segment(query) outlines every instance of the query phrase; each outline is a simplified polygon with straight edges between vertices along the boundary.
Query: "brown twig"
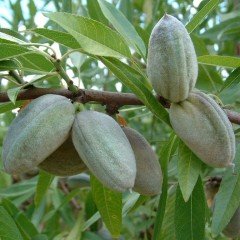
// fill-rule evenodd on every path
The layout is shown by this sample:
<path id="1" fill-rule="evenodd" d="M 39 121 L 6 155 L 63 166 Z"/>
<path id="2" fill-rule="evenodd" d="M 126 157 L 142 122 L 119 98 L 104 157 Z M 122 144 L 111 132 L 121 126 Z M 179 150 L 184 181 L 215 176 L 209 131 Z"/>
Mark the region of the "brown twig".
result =
<path id="1" fill-rule="evenodd" d="M 65 182 L 60 180 L 59 183 L 61 188 L 65 194 L 69 194 L 69 191 L 65 183 Z M 74 197 L 73 199 L 72 197 L 71 202 L 74 207 L 75 208 L 79 210 L 81 209 L 81 206 L 78 204 L 76 199 Z"/>
<path id="2" fill-rule="evenodd" d="M 79 102 L 85 103 L 92 102 L 96 102 L 107 106 L 108 109 L 116 111 L 123 106 L 128 105 L 143 105 L 143 103 L 138 99 L 136 95 L 129 93 L 123 93 L 103 91 L 91 90 L 84 90 L 80 89 L 74 93 L 71 91 L 66 89 L 40 88 L 31 88 L 33 89 L 28 89 L 20 91 L 19 96 L 18 94 L 17 100 L 25 100 L 34 99 L 43 95 L 48 94 L 55 94 L 64 96 L 68 98 L 73 99 Z M 226 114 L 231 122 L 240 125 L 240 113 L 225 109 Z M 6 92 L 0 92 L 0 102 L 6 102 L 10 101 L 8 96 Z M 159 96 L 158 95 L 157 99 L 165 108 L 169 108 L 170 104 L 166 100 Z"/>

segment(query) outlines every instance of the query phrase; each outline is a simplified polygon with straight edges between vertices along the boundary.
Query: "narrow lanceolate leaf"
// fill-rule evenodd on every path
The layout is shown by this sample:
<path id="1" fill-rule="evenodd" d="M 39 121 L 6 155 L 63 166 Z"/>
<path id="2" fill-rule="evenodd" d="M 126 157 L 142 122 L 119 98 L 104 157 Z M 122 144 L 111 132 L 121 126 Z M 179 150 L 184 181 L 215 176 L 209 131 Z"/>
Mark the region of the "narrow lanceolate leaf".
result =
<path id="1" fill-rule="evenodd" d="M 223 86 L 222 87 L 220 91 L 222 91 L 227 88 L 235 85 L 239 83 L 240 81 L 240 67 L 239 67 L 235 69 L 228 77 L 225 81 Z"/>
<path id="2" fill-rule="evenodd" d="M 159 202 L 157 212 L 156 219 L 154 225 L 154 229 L 153 240 L 158 240 L 162 238 L 160 238 L 162 225 L 165 212 L 166 203 L 168 192 L 167 194 L 168 188 L 168 163 L 172 156 L 174 152 L 174 144 L 176 141 L 176 135 L 172 133 L 171 137 L 170 135 L 170 140 L 162 146 L 162 149 L 160 154 L 161 166 L 163 174 L 163 178 L 162 191 Z"/>
<path id="3" fill-rule="evenodd" d="M 168 195 L 166 203 L 165 212 L 163 221 L 161 231 L 160 237 L 157 239 L 162 240 L 160 239 L 167 240 L 174 240 L 176 239 L 175 235 L 174 222 L 175 204 L 176 192 L 176 187 L 174 187 L 173 192 L 169 192 Z"/>
<path id="4" fill-rule="evenodd" d="M 218 66 L 233 68 L 235 68 L 240 67 L 240 58 L 236 57 L 226 56 L 208 55 L 204 55 L 206 56 L 199 56 L 198 59 L 198 63 L 207 65 Z"/>
<path id="5" fill-rule="evenodd" d="M 31 51 L 31 50 L 28 49 L 19 45 L 14 44 L 0 43 L 0 60 L 3 60 L 18 56 L 23 55 Z"/>
<path id="6" fill-rule="evenodd" d="M 92 175 L 91 176 L 91 186 L 92 190 L 93 198 L 99 211 L 102 218 L 112 236 L 116 238 L 119 237 L 121 229 L 122 221 L 122 194 L 118 192 L 113 191 L 105 187 Z"/>
<path id="7" fill-rule="evenodd" d="M 10 215 L 5 209 L 3 206 L 0 206 L 0 239 L 5 240 L 23 240 L 23 238 L 16 224 L 13 219 Z"/>
<path id="8" fill-rule="evenodd" d="M 104 23 L 106 25 L 108 24 L 108 20 L 107 20 L 102 12 L 102 11 L 97 1 L 95 0 L 87 0 L 87 5 L 88 11 L 90 18 L 91 18 L 97 21 Z"/>
<path id="9" fill-rule="evenodd" d="M 198 26 L 199 26 L 206 16 L 212 11 L 216 8 L 219 3 L 219 0 L 211 0 L 207 2 L 207 3 L 201 10 L 197 12 L 187 25 L 186 27 L 189 33 L 190 33 Z"/>
<path id="10" fill-rule="evenodd" d="M 234 164 L 235 162 L 235 166 L 234 175 L 231 167 L 226 172 L 221 183 L 219 191 L 216 196 L 215 206 L 214 208 L 212 224 L 212 232 L 217 235 L 221 232 L 230 220 L 237 208 L 239 207 L 240 203 L 240 148 L 240 144 L 238 144 Z"/>
<path id="11" fill-rule="evenodd" d="M 55 22 L 63 28 L 73 36 L 78 42 L 81 46 L 83 50 L 91 54 L 102 56 L 109 56 L 118 58 L 123 57 L 131 57 L 130 51 L 128 47 L 123 39 L 119 34 L 103 24 L 94 20 L 80 16 L 75 15 L 67 13 L 55 12 L 57 13 L 45 13 L 46 16 Z"/>
<path id="12" fill-rule="evenodd" d="M 101 58 L 101 60 L 109 70 L 111 70 L 116 77 L 125 85 L 130 88 L 133 93 L 137 95 L 137 96 L 153 113 L 154 114 L 161 120 L 170 125 L 170 123 L 168 113 L 165 109 L 157 100 L 149 89 L 144 83 L 144 82 L 139 80 L 133 73 L 132 75 L 132 68 L 129 66 L 116 59 L 106 58 Z"/>
<path id="13" fill-rule="evenodd" d="M 176 240 L 204 240 L 205 222 L 205 207 L 206 207 L 204 191 L 202 184 L 201 178 L 199 178 L 190 198 L 189 197 L 188 203 L 184 201 L 179 185 L 176 192 L 175 209 L 175 224 Z"/>
<path id="14" fill-rule="evenodd" d="M 66 239 L 66 240 L 81 239 L 82 232 L 81 229 L 82 224 L 83 226 L 84 218 L 83 213 L 84 212 L 80 211 L 77 218 L 75 223 L 72 229 Z"/>
<path id="15" fill-rule="evenodd" d="M 146 50 L 144 42 L 138 34 L 134 27 L 128 20 L 121 11 L 120 11 L 112 4 L 104 0 L 98 0 L 100 6 L 105 16 L 111 23 L 114 27 L 124 38 L 129 44 L 133 46 L 140 55 L 145 56 L 146 54 Z"/>
<path id="16" fill-rule="evenodd" d="M 40 205 L 40 204 L 46 193 L 46 192 L 51 184 L 54 178 L 54 176 L 42 170 L 40 172 L 38 181 L 36 191 L 34 200 L 36 208 L 37 207 Z"/>
<path id="17" fill-rule="evenodd" d="M 31 29 L 31 32 L 35 33 L 43 37 L 58 43 L 65 46 L 73 49 L 77 49 L 81 47 L 77 40 L 71 35 L 69 33 L 53 30 L 41 28 L 37 28 L 35 29 Z"/>
<path id="18" fill-rule="evenodd" d="M 1 40 L 5 40 L 6 42 L 10 42 L 14 43 L 23 44 L 27 43 L 27 42 L 20 39 L 12 35 L 6 34 L 8 33 L 0 32 L 0 38 Z"/>
<path id="19" fill-rule="evenodd" d="M 22 235 L 26 237 L 28 239 L 32 239 L 32 237 L 36 236 L 39 234 L 38 231 L 34 225 L 28 217 L 26 217 L 24 213 L 19 210 L 11 201 L 7 199 L 3 199 L 1 203 L 1 204 L 5 209 L 11 216 L 14 220 L 18 227 Z"/>
<path id="20" fill-rule="evenodd" d="M 179 184 L 183 197 L 186 203 L 188 201 L 191 194 L 201 172 L 201 167 L 202 165 L 200 159 L 184 144 L 181 140 L 179 144 L 178 157 L 179 155 L 178 164 L 178 178 Z"/>

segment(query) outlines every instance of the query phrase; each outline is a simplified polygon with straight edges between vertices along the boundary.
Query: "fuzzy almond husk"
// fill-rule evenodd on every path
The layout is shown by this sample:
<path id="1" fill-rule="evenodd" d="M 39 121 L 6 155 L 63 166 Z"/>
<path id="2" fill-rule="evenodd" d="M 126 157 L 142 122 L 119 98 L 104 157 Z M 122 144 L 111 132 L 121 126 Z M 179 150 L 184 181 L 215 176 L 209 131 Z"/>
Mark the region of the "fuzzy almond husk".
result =
<path id="1" fill-rule="evenodd" d="M 69 135 L 74 120 L 75 110 L 71 102 L 65 97 L 51 94 L 47 94 L 32 101 L 28 106 L 23 109 L 13 121 L 9 128 L 3 144 L 3 149 L 2 156 L 4 168 L 6 172 L 14 174 L 24 173 L 30 171 L 36 167 L 58 148 L 62 145 Z"/>
<path id="2" fill-rule="evenodd" d="M 235 135 L 231 124 L 225 113 L 217 103 L 209 96 L 199 91 L 194 91 L 189 94 L 188 99 L 182 102 L 171 104 L 170 111 L 170 119 L 172 126 L 176 133 L 191 150 L 205 163 L 210 166 L 220 168 L 230 166 L 235 156 Z"/>
<path id="3" fill-rule="evenodd" d="M 134 154 L 130 144 L 126 136 L 121 128 L 114 119 L 107 115 L 96 111 L 87 110 L 81 112 L 76 115 L 72 130 L 72 135 L 73 143 L 79 155 L 91 172 L 107 187 L 113 190 L 123 192 L 129 189 L 133 188 L 136 175 L 136 163 Z"/>
<path id="4" fill-rule="evenodd" d="M 147 61 L 147 72 L 149 79 L 152 84 L 155 91 L 163 97 L 173 102 L 179 102 L 185 100 L 188 96 L 189 93 L 195 86 L 198 74 L 198 63 L 193 43 L 184 25 L 176 18 L 170 15 L 165 14 L 154 27 L 150 36 Z"/>
<path id="5" fill-rule="evenodd" d="M 158 158 L 151 146 L 143 136 L 135 130 L 131 128 L 127 127 L 122 128 L 128 139 L 134 152 L 136 161 L 137 173 L 133 190 L 143 195 L 156 195 L 161 193 L 162 181 L 162 173 Z"/>

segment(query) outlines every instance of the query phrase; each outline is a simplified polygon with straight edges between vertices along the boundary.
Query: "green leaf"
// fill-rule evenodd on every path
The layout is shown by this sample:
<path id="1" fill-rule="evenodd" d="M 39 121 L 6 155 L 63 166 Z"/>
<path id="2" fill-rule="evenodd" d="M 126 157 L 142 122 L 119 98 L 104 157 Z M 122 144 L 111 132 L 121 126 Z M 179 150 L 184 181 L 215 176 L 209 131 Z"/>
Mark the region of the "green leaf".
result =
<path id="1" fill-rule="evenodd" d="M 175 224 L 176 240 L 204 240 L 205 226 L 205 215 L 206 207 L 204 190 L 202 184 L 201 178 L 199 177 L 191 196 L 187 202 L 184 201 L 179 185 L 176 192 L 175 209 Z"/>
<path id="2" fill-rule="evenodd" d="M 221 89 L 220 92 L 227 88 L 231 87 L 230 86 L 238 84 L 240 81 L 240 67 L 239 67 L 235 69 L 228 77 L 225 81 L 224 84 Z"/>
<path id="3" fill-rule="evenodd" d="M 7 39 L 11 42 L 12 41 L 18 43 L 28 43 L 28 42 L 23 35 L 22 35 L 18 32 L 8 28 L 0 28 L 0 32 L 5 34 L 0 34 L 0 40 L 1 38 L 3 39 Z M 18 40 L 22 40 L 22 42 L 20 41 Z M 11 38 L 12 37 L 14 38 Z"/>
<path id="4" fill-rule="evenodd" d="M 19 55 L 16 59 L 19 61 L 13 60 L 4 60 L 0 61 L 0 70 L 4 70 L 5 71 L 9 70 L 13 70 L 17 69 L 26 71 L 30 72 L 39 73 L 47 73 L 51 71 L 54 67 L 53 65 L 48 59 L 41 55 L 37 53 L 30 52 L 20 56 Z"/>
<path id="5" fill-rule="evenodd" d="M 33 237 L 31 240 L 48 240 L 50 239 L 46 236 L 48 235 L 43 234 L 39 234 L 39 235 Z"/>
<path id="6" fill-rule="evenodd" d="M 29 239 L 30 239 L 34 236 L 38 235 L 38 232 L 36 228 L 30 220 L 19 210 L 18 209 L 11 201 L 7 199 L 3 199 L 1 205 L 4 207 L 14 220 L 17 225 L 23 236 L 25 236 Z"/>
<path id="7" fill-rule="evenodd" d="M 4 61 L 0 61 L 0 70 L 5 71 L 10 70 L 14 70 L 19 68 L 19 66 L 16 61 L 10 60 L 2 60 Z"/>
<path id="8" fill-rule="evenodd" d="M 148 196 L 140 195 L 135 203 L 131 208 L 129 212 L 133 212 L 134 211 L 144 203 L 148 200 L 149 200 L 150 197 Z"/>
<path id="9" fill-rule="evenodd" d="M 90 18 L 91 18 L 99 22 L 102 22 L 103 24 L 108 25 L 108 21 L 103 14 L 98 2 L 95 0 L 87 0 L 87 5 L 88 11 Z"/>
<path id="10" fill-rule="evenodd" d="M 157 214 L 154 226 L 153 240 L 157 240 L 160 239 L 161 229 L 165 212 L 166 202 L 168 193 L 168 163 L 170 160 L 174 151 L 174 144 L 176 140 L 176 135 L 172 133 L 168 142 L 163 145 L 160 154 L 161 166 L 163 174 L 163 178 L 162 191 L 159 201 L 157 212 Z"/>
<path id="11" fill-rule="evenodd" d="M 159 119 L 170 125 L 168 113 L 165 109 L 157 100 L 152 93 L 144 84 L 144 82 L 140 81 L 136 76 L 132 74 L 133 69 L 129 66 L 116 59 L 106 58 L 101 58 L 100 60 L 104 63 L 106 67 L 110 69 L 117 78 L 125 85 L 130 88 L 133 93 L 151 110 Z"/>
<path id="12" fill-rule="evenodd" d="M 170 240 L 174 240 L 176 239 L 175 234 L 175 230 L 174 228 L 175 224 L 174 220 L 175 206 L 176 190 L 176 187 L 173 188 L 171 192 L 169 191 L 166 202 L 165 212 L 163 221 L 161 231 L 159 238 L 159 239 Z"/>
<path id="13" fill-rule="evenodd" d="M 240 196 L 240 144 L 237 145 L 236 153 L 235 162 L 234 160 L 235 166 L 235 173 L 233 174 L 232 168 L 228 168 L 225 174 L 221 183 L 219 191 L 216 196 L 212 222 L 212 232 L 217 235 L 221 232 L 228 223 L 238 207 L 239 207 L 240 201 L 239 202 Z"/>
<path id="14" fill-rule="evenodd" d="M 33 179 L 25 181 L 20 182 L 12 185 L 6 188 L 0 189 L 0 197 L 6 197 L 10 198 L 11 197 L 15 197 L 19 196 L 26 195 L 29 193 L 33 193 L 35 189 L 37 181 L 36 182 L 36 178 L 33 178 Z"/>
<path id="15" fill-rule="evenodd" d="M 39 177 L 36 189 L 35 197 L 34 198 L 34 202 L 36 207 L 40 207 L 39 206 L 46 193 L 54 178 L 54 176 L 42 170 L 41 170 L 39 174 Z"/>
<path id="16" fill-rule="evenodd" d="M 43 37 L 58 43 L 65 46 L 73 49 L 77 49 L 81 48 L 80 44 L 78 42 L 73 36 L 68 33 L 63 32 L 59 31 L 52 30 L 41 28 L 37 28 L 35 29 L 31 29 L 31 32 L 33 32 Z"/>
<path id="17" fill-rule="evenodd" d="M 82 210 L 78 215 L 78 216 L 74 225 L 72 229 L 68 235 L 66 239 L 66 240 L 81 239 L 82 231 L 81 232 L 81 227 L 84 221 L 84 218 Z"/>
<path id="18" fill-rule="evenodd" d="M 198 87 L 196 88 L 203 89 L 209 91 L 217 91 L 219 86 L 223 84 L 222 78 L 216 70 L 215 67 L 211 66 L 203 65 L 199 65 L 198 77 L 196 86 Z M 209 53 L 205 43 L 204 40 L 197 36 L 192 34 L 191 37 L 194 44 L 197 55 L 198 56 L 209 55 Z"/>
<path id="19" fill-rule="evenodd" d="M 211 42 L 215 42 L 214 43 L 219 41 L 219 37 L 221 37 L 222 33 L 227 29 L 229 29 L 229 26 L 235 26 L 239 25 L 240 19 L 240 18 L 237 14 L 237 17 L 226 18 L 228 19 L 224 21 L 222 21 L 218 24 L 214 25 L 212 28 L 208 29 L 202 35 L 201 33 L 201 37 L 207 39 L 211 40 Z"/>
<path id="20" fill-rule="evenodd" d="M 98 0 L 100 6 L 104 14 L 114 27 L 124 38 L 130 45 L 134 46 L 134 47 L 138 53 L 144 57 L 146 56 L 146 50 L 144 42 L 138 34 L 134 27 L 128 20 L 121 11 L 120 11 L 112 4 L 104 0 Z"/>
<path id="21" fill-rule="evenodd" d="M 0 114 L 3 113 L 7 112 L 8 111 L 12 110 L 21 106 L 24 104 L 24 101 L 17 101 L 17 103 L 16 101 L 14 105 L 12 102 L 0 103 Z"/>
<path id="22" fill-rule="evenodd" d="M 10 42 L 20 44 L 24 44 L 28 42 L 24 41 L 16 36 L 15 34 L 15 36 L 12 34 L 10 35 L 1 31 L 0 34 L 0 39 L 5 41 L 0 41 L 0 42 L 4 42 L 6 43 Z"/>
<path id="23" fill-rule="evenodd" d="M 197 26 L 199 26 L 206 16 L 218 6 L 219 2 L 219 0 L 211 0 L 199 11 L 198 11 L 186 26 L 187 29 L 190 34 Z"/>
<path id="24" fill-rule="evenodd" d="M 74 37 L 78 42 L 81 46 L 83 50 L 91 54 L 102 56 L 109 56 L 118 58 L 125 57 L 130 57 L 130 51 L 128 47 L 122 38 L 118 33 L 107 27 L 103 24 L 94 20 L 83 17 L 65 13 L 55 12 L 57 13 L 45 13 L 45 15 L 53 21 L 54 21 L 62 27 Z"/>
<path id="25" fill-rule="evenodd" d="M 23 240 L 23 238 L 17 226 L 14 221 L 10 215 L 5 209 L 3 206 L 0 206 L 0 236 L 1 240 Z"/>
<path id="26" fill-rule="evenodd" d="M 128 0 L 119 0 L 119 6 L 118 4 L 119 8 L 118 6 L 119 9 L 125 16 L 129 21 L 130 22 L 132 22 L 133 16 L 133 2 Z"/>
<path id="27" fill-rule="evenodd" d="M 16 58 L 21 64 L 22 66 L 23 67 L 18 69 L 24 70 L 29 72 L 33 72 L 42 74 L 47 73 L 53 70 L 54 68 L 54 66 L 50 60 L 40 54 L 36 52 L 29 52 L 31 53 L 27 53 Z"/>
<path id="28" fill-rule="evenodd" d="M 8 90 L 7 89 L 7 94 L 11 102 L 15 105 L 16 100 L 19 93 L 22 88 L 22 86 L 18 87 L 12 88 Z"/>
<path id="29" fill-rule="evenodd" d="M 235 68 L 240 67 L 240 58 L 236 57 L 226 56 L 208 55 L 204 55 L 206 56 L 202 56 L 198 57 L 198 62 L 201 64 L 216 66 L 219 66 L 231 68 Z"/>
<path id="30" fill-rule="evenodd" d="M 122 194 L 118 192 L 113 191 L 105 187 L 92 175 L 91 176 L 91 186 L 92 190 L 93 198 L 101 215 L 102 218 L 108 229 L 112 235 L 112 236 L 116 238 L 120 236 L 121 227 L 122 223 Z"/>
<path id="31" fill-rule="evenodd" d="M 82 240 L 105 240 L 103 238 L 96 234 L 92 232 L 84 232 L 82 238 Z"/>
<path id="32" fill-rule="evenodd" d="M 23 55 L 31 51 L 31 50 L 28 49 L 19 45 L 14 44 L 0 43 L 0 60 L 2 60 Z"/>
<path id="33" fill-rule="evenodd" d="M 201 172 L 202 163 L 201 162 L 199 158 L 198 158 L 181 140 L 179 144 L 178 157 L 179 155 L 178 164 L 178 179 L 180 188 L 185 202 L 187 202 L 193 190 L 196 183 Z"/>
<path id="34" fill-rule="evenodd" d="M 72 11 L 72 0 L 62 0 L 62 10 L 63 12 L 67 12 L 71 13 Z"/>

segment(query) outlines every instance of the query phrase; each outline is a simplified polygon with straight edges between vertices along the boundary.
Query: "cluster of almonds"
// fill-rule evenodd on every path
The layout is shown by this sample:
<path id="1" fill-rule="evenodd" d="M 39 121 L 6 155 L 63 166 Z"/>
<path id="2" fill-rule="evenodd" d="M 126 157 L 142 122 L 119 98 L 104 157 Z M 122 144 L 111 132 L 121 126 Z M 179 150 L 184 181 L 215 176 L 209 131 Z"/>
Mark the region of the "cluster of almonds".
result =
<path id="1" fill-rule="evenodd" d="M 93 174 L 106 186 L 113 190 L 123 192 L 132 188 L 136 191 L 144 195 L 153 195 L 161 193 L 162 177 L 162 173 L 158 159 L 151 147 L 144 137 L 136 131 L 127 127 L 122 127 L 111 117 L 103 113 L 89 110 L 85 110 L 78 112 L 74 105 L 66 97 L 57 95 L 48 94 L 40 97 L 34 100 L 22 110 L 14 120 L 10 126 L 4 141 L 2 156 L 5 171 L 12 174 L 20 174 L 33 170 L 37 167 L 55 175 L 62 176 L 70 176 L 88 170 Z"/>
<path id="2" fill-rule="evenodd" d="M 169 110 L 171 124 L 176 133 L 191 150 L 204 162 L 208 165 L 214 167 L 226 167 L 232 164 L 235 154 L 235 138 L 232 126 L 225 113 L 217 103 L 210 97 L 201 91 L 194 89 L 198 74 L 198 67 L 197 58 L 193 44 L 189 35 L 183 24 L 174 17 L 166 14 L 160 20 L 154 28 L 151 34 L 149 44 L 147 68 L 147 73 L 155 91 L 162 96 L 171 102 L 170 111 Z"/>

